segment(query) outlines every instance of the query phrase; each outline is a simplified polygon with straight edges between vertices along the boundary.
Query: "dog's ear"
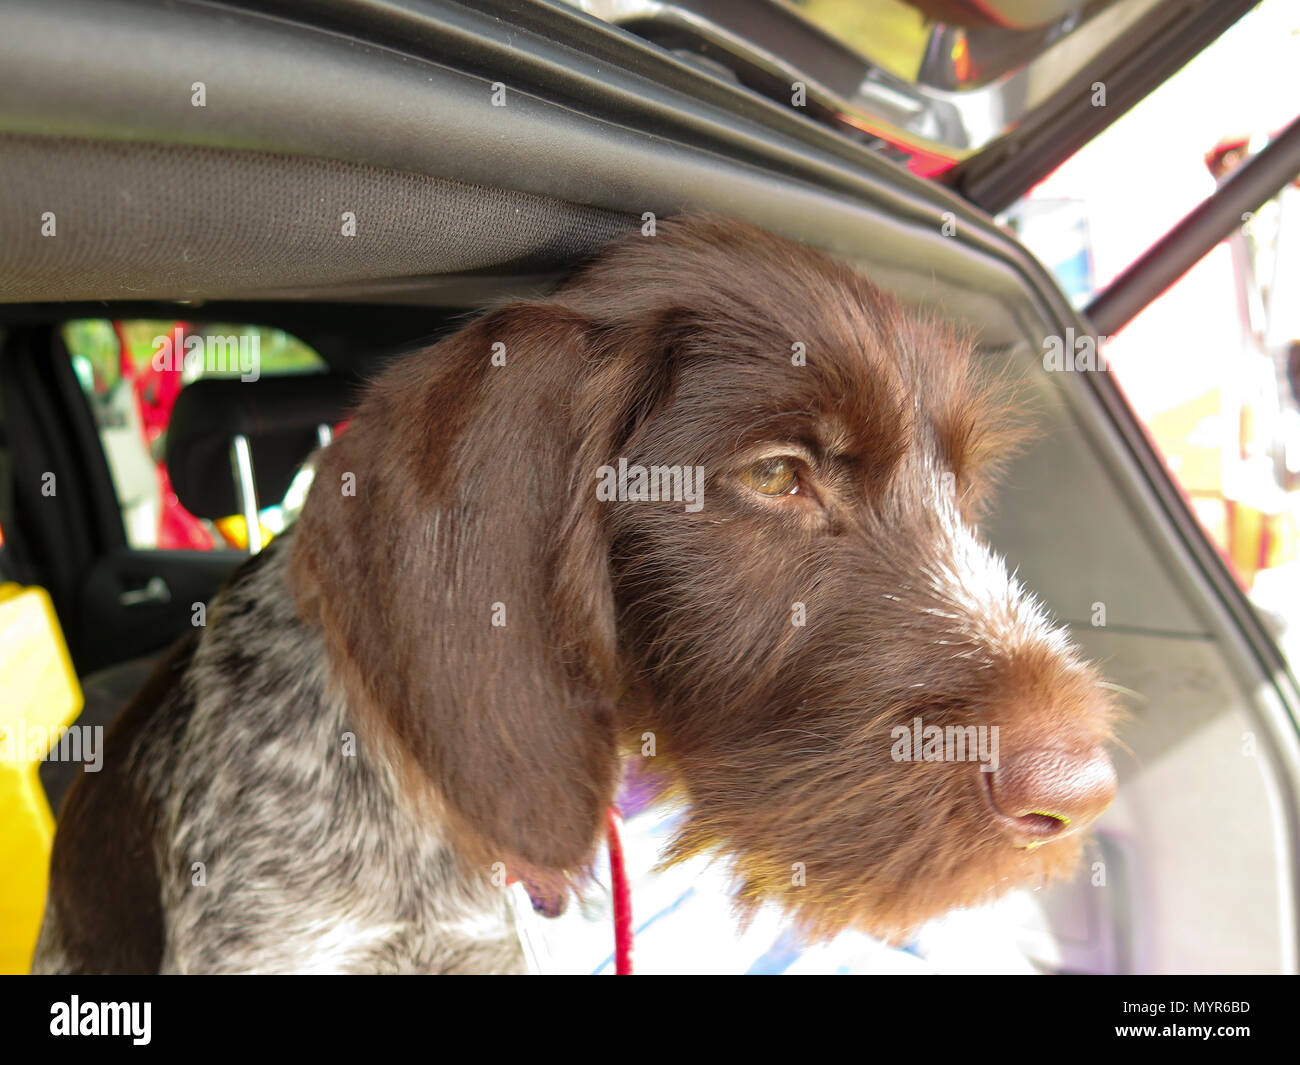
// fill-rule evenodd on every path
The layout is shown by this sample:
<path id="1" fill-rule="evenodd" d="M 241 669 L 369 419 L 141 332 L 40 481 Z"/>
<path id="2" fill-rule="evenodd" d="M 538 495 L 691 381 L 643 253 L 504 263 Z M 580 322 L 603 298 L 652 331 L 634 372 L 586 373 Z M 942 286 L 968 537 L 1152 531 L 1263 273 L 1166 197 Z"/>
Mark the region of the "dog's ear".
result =
<path id="1" fill-rule="evenodd" d="M 618 692 L 614 606 L 606 540 L 595 492 L 595 466 L 609 461 L 622 425 L 640 393 L 614 359 L 593 350 L 593 330 L 581 315 L 549 303 L 505 305 L 428 350 L 392 366 L 370 388 L 349 428 L 320 455 L 316 478 L 294 536 L 293 580 L 301 614 L 324 631 L 332 666 L 361 725 L 376 724 L 422 785 L 432 782 L 462 843 L 533 870 L 575 871 L 590 859 L 616 786 L 615 709 Z"/>

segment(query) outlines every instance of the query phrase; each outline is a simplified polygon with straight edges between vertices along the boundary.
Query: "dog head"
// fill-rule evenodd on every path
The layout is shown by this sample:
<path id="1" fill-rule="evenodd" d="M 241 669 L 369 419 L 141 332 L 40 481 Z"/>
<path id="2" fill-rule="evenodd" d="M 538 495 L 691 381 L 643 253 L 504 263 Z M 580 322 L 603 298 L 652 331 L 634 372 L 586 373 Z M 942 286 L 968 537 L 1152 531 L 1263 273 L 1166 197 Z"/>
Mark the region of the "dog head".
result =
<path id="1" fill-rule="evenodd" d="M 295 543 L 295 571 L 303 612 L 323 625 L 333 665 L 359 713 L 409 762 L 412 784 L 430 784 L 465 846 L 540 873 L 576 874 L 590 858 L 616 787 L 620 746 L 639 751 L 649 734 L 656 769 L 686 809 L 670 858 L 717 851 L 734 863 L 741 907 L 775 901 L 817 934 L 854 926 L 889 937 L 934 915 L 1069 867 L 1078 856 L 1078 834 L 1111 800 L 1115 778 L 1103 750 L 1113 716 L 1099 679 L 973 531 L 993 468 L 1013 443 L 1003 407 L 970 369 L 970 344 L 949 330 L 912 316 L 846 265 L 733 220 L 694 217 L 662 223 L 657 235 L 618 243 L 544 301 L 506 304 L 375 380 L 348 432 L 324 452 Z"/>

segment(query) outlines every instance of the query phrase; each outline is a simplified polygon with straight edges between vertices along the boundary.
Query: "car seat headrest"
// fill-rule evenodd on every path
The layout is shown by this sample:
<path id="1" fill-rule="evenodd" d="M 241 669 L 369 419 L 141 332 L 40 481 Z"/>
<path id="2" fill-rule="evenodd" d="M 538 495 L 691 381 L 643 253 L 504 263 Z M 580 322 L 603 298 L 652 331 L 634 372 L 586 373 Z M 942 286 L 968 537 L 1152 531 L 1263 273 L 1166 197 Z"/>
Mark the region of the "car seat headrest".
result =
<path id="1" fill-rule="evenodd" d="M 238 437 L 246 441 L 258 501 L 264 506 L 281 501 L 304 460 L 320 442 L 319 426 L 332 426 L 344 417 L 353 398 L 353 387 L 344 379 L 330 375 L 307 374 L 277 377 L 263 377 L 253 381 L 214 378 L 199 380 L 181 389 L 173 409 L 166 438 L 166 465 L 179 501 L 191 514 L 212 520 L 244 512 L 239 488 L 239 471 L 231 464 Z"/>

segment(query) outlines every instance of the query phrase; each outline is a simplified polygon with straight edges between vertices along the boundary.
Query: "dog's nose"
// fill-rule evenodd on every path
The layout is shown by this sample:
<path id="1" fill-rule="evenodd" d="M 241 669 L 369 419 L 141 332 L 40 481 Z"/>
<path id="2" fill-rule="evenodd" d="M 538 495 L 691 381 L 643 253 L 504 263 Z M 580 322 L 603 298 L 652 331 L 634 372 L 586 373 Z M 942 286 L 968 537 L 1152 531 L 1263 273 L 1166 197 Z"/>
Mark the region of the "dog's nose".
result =
<path id="1" fill-rule="evenodd" d="M 1030 847 L 1069 835 L 1087 826 L 1110 805 L 1116 791 L 1116 776 L 1109 757 L 1098 747 L 1081 751 L 1044 748 L 1024 750 L 1003 758 L 997 770 L 985 775 L 988 794 L 998 826 L 1016 845 Z"/>

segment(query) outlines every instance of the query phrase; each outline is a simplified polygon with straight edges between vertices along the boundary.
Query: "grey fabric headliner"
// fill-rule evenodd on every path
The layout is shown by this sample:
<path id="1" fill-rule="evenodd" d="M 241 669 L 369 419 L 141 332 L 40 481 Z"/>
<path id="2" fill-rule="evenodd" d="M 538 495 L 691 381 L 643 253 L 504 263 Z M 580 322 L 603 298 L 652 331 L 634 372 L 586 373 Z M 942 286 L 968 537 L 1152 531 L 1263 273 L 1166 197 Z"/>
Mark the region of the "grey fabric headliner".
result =
<path id="1" fill-rule="evenodd" d="M 538 195 L 333 160 L 192 146 L 62 139 L 0 134 L 0 234 L 0 302 L 112 299 L 222 298 L 271 289 L 329 289 L 344 283 L 478 271 L 530 273 L 567 266 L 638 224 L 635 218 Z M 356 216 L 356 236 L 342 235 L 344 211 Z M 55 214 L 55 236 L 42 235 L 44 213 Z"/>

